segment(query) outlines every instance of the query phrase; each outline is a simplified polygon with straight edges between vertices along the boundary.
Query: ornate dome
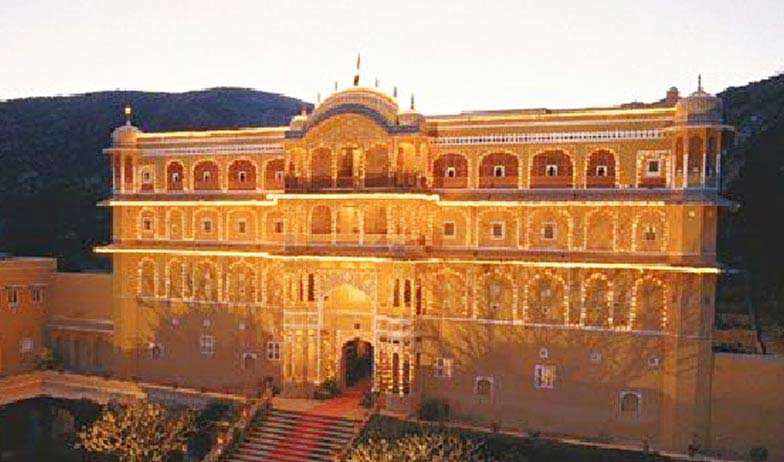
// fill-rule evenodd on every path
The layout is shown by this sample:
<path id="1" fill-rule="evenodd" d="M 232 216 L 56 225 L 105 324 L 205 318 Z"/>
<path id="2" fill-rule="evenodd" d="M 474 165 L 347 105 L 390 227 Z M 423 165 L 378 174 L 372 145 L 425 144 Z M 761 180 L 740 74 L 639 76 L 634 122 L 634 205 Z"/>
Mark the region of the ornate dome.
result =
<path id="1" fill-rule="evenodd" d="M 352 87 L 329 96 L 321 105 L 319 105 L 309 117 L 309 123 L 315 124 L 335 113 L 343 112 L 344 109 L 363 109 L 377 114 L 389 125 L 394 125 L 398 112 L 398 105 L 395 99 L 385 93 L 378 90 L 364 87 Z"/>
<path id="2" fill-rule="evenodd" d="M 723 123 L 723 103 L 721 99 L 704 91 L 700 82 L 698 86 L 698 90 L 687 97 L 680 99 L 676 105 L 675 123 L 681 125 L 714 125 Z"/>
<path id="3" fill-rule="evenodd" d="M 132 125 L 129 122 L 117 128 L 112 132 L 111 138 L 112 136 L 113 145 L 118 146 L 127 146 L 136 144 L 137 136 L 142 132 L 138 128 Z"/>

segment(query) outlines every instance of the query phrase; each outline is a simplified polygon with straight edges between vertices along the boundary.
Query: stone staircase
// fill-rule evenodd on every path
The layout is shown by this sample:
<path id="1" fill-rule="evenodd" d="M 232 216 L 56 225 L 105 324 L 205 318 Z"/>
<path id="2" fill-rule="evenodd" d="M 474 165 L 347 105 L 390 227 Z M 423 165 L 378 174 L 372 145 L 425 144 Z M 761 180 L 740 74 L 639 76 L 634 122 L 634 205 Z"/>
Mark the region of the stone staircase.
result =
<path id="1" fill-rule="evenodd" d="M 231 462 L 329 462 L 345 448 L 354 436 L 356 426 L 360 421 L 315 412 L 282 410 L 272 410 L 261 417 L 256 419 L 250 424 L 243 440 L 234 452 L 226 458 Z"/>

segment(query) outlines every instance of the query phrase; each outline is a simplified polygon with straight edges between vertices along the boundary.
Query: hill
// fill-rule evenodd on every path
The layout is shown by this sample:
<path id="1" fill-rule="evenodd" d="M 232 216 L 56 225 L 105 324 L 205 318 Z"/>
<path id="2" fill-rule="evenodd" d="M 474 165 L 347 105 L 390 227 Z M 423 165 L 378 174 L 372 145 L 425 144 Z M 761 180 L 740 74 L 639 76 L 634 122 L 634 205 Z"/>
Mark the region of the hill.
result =
<path id="1" fill-rule="evenodd" d="M 139 116 L 137 126 L 146 131 L 189 129 L 208 129 L 287 124 L 292 116 L 300 112 L 303 102 L 293 98 L 248 89 L 230 88 L 217 88 L 184 93 L 163 93 L 110 91 L 63 97 L 31 98 L 0 102 L 0 239 L 0 250 L 20 255 L 49 255 L 57 257 L 61 270 L 71 271 L 108 268 L 108 260 L 93 255 L 91 249 L 95 244 L 109 242 L 109 215 L 107 210 L 96 206 L 96 202 L 110 196 L 111 181 L 109 162 L 101 150 L 109 145 L 111 131 L 123 122 L 123 107 L 129 102 Z"/>

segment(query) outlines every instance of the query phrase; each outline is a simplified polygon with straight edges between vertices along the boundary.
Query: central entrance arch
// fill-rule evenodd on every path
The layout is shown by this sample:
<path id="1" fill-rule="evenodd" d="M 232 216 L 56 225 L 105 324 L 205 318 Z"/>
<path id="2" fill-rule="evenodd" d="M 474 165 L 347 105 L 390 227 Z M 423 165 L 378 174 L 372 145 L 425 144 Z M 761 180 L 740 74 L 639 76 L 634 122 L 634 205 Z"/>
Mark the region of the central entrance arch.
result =
<path id="1" fill-rule="evenodd" d="M 340 384 L 342 388 L 348 388 L 368 381 L 372 379 L 373 369 L 373 347 L 369 342 L 356 338 L 345 343 L 342 348 L 341 355 L 341 365 Z"/>
<path id="2" fill-rule="evenodd" d="M 325 333 L 334 343 L 331 349 L 335 356 L 331 358 L 334 369 L 326 374 L 336 380 L 342 390 L 364 381 L 372 381 L 374 372 L 373 361 L 374 357 L 373 338 L 373 319 L 374 313 L 373 302 L 369 296 L 363 291 L 350 284 L 339 284 L 324 297 L 323 314 Z"/>

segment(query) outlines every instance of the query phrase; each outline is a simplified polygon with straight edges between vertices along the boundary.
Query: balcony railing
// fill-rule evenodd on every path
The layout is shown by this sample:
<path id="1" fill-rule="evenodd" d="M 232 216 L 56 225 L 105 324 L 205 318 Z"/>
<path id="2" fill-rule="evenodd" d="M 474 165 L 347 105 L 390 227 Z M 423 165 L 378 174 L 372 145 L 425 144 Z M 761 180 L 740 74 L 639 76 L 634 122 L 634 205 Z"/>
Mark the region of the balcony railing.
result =
<path id="1" fill-rule="evenodd" d="M 416 174 L 390 174 L 388 175 L 369 175 L 364 178 L 339 176 L 335 178 L 322 176 L 313 177 L 309 179 L 293 177 L 285 178 L 285 190 L 291 192 L 311 192 L 327 190 L 353 190 L 376 189 L 410 191 L 426 189 L 424 178 Z"/>

